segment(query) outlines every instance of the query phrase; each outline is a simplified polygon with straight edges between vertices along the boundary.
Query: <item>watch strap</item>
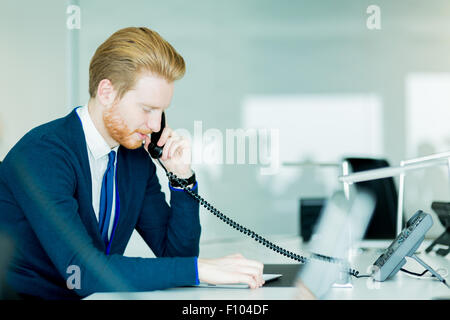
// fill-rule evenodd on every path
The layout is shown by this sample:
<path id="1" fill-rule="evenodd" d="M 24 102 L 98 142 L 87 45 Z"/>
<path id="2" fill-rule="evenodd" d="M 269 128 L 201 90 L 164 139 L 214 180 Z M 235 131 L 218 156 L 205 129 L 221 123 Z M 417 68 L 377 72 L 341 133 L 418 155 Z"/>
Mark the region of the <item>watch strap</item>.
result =
<path id="1" fill-rule="evenodd" d="M 181 180 L 183 182 L 185 186 L 188 186 L 192 184 L 195 184 L 196 180 L 195 172 L 193 172 L 192 176 L 186 179 L 177 178 L 179 179 L 177 180 Z M 181 188 L 182 186 L 178 181 L 174 179 L 170 179 L 169 181 L 172 187 L 177 187 Z"/>

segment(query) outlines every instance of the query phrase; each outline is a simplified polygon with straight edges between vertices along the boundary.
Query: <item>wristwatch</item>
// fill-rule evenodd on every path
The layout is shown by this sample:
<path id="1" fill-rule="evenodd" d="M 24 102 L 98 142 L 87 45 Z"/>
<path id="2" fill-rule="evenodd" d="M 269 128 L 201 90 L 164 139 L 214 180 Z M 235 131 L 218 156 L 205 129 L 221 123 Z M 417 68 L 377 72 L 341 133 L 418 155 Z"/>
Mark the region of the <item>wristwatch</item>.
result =
<path id="1" fill-rule="evenodd" d="M 184 186 L 188 186 L 192 184 L 195 184 L 196 180 L 195 172 L 193 171 L 191 172 L 193 172 L 192 176 L 186 179 L 176 178 L 184 183 Z M 169 181 L 172 187 L 175 187 L 182 188 L 182 186 L 177 180 L 173 179 L 169 179 Z"/>

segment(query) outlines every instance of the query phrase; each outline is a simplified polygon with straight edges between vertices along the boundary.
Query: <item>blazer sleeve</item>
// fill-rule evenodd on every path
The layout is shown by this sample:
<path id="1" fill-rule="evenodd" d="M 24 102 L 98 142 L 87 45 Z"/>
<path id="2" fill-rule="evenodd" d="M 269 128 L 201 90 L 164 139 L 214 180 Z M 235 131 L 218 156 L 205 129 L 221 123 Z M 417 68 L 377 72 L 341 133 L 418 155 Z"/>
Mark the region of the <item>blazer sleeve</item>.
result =
<path id="1" fill-rule="evenodd" d="M 198 257 L 199 253 L 199 245 L 201 230 L 199 214 L 199 203 L 183 190 L 171 188 L 170 199 L 170 207 L 167 203 L 156 174 L 156 165 L 151 161 L 150 174 L 146 188 L 146 192 L 136 229 L 157 257 Z M 193 190 L 196 194 L 199 188 L 195 186 Z"/>
<path id="2" fill-rule="evenodd" d="M 73 289 L 80 296 L 86 296 L 95 292 L 122 291 L 146 291 L 181 286 L 192 285 L 196 283 L 196 259 L 192 257 L 166 258 L 141 258 L 125 257 L 117 254 L 107 255 L 95 246 L 79 216 L 77 200 L 74 195 L 77 181 L 75 170 L 71 160 L 72 156 L 66 146 L 43 136 L 36 143 L 22 145 L 15 150 L 2 165 L 4 170 L 8 172 L 6 179 L 12 193 L 43 248 L 60 275 L 66 282 L 71 274 L 66 272 L 71 265 L 79 267 L 81 278 L 80 288 Z"/>

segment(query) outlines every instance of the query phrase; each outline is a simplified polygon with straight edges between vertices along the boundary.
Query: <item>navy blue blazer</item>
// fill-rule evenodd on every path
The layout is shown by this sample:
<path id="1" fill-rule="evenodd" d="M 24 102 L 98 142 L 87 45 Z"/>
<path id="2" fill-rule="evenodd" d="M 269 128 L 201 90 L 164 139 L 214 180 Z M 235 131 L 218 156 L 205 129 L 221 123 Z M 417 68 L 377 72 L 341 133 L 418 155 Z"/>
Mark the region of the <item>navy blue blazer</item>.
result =
<path id="1" fill-rule="evenodd" d="M 200 234 L 199 203 L 182 190 L 171 190 L 169 207 L 157 178 L 155 165 L 144 149 L 130 150 L 120 146 L 118 150 L 117 167 L 118 187 L 120 202 L 120 213 L 109 255 L 105 254 L 105 245 L 101 238 L 96 217 L 92 205 L 92 190 L 90 169 L 84 132 L 75 108 L 69 115 L 32 129 L 9 152 L 0 167 L 0 227 L 15 241 L 15 253 L 7 275 L 8 284 L 19 293 L 50 299 L 78 299 L 96 292 L 127 291 L 146 291 L 195 284 L 197 279 L 197 262 Z M 122 256 L 134 229 L 138 231 L 157 258 L 135 258 Z"/>

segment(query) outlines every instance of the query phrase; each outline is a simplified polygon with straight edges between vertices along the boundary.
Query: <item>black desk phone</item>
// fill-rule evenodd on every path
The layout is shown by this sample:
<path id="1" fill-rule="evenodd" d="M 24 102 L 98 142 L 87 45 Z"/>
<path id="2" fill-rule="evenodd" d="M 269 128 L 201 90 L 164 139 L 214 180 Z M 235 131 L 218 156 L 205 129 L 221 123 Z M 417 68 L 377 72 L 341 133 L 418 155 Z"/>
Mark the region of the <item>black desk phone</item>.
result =
<path id="1" fill-rule="evenodd" d="M 152 158 L 156 159 L 165 171 L 169 180 L 178 182 L 184 190 L 210 212 L 221 220 L 235 229 L 241 232 L 270 249 L 278 253 L 301 263 L 306 263 L 312 259 L 345 265 L 345 262 L 340 259 L 315 253 L 311 253 L 309 258 L 297 254 L 282 248 L 269 241 L 251 230 L 237 223 L 222 213 L 196 193 L 186 186 L 185 182 L 177 177 L 166 169 L 159 159 L 161 157 L 163 148 L 156 145 L 160 138 L 166 122 L 164 112 L 162 114 L 160 131 L 151 134 L 151 141 L 148 148 L 148 152 Z M 431 216 L 425 214 L 420 211 L 409 220 L 407 226 L 381 257 L 373 264 L 378 267 L 379 274 L 378 279 L 382 281 L 396 273 L 404 263 L 404 255 L 412 255 L 422 241 L 425 232 L 431 227 L 430 220 L 432 225 Z M 359 272 L 354 269 L 347 269 L 348 273 L 353 276 L 359 278 Z M 408 246 L 402 245 L 403 242 L 407 242 Z M 409 234 L 409 240 L 405 241 Z M 407 246 L 407 252 L 403 252 Z"/>

